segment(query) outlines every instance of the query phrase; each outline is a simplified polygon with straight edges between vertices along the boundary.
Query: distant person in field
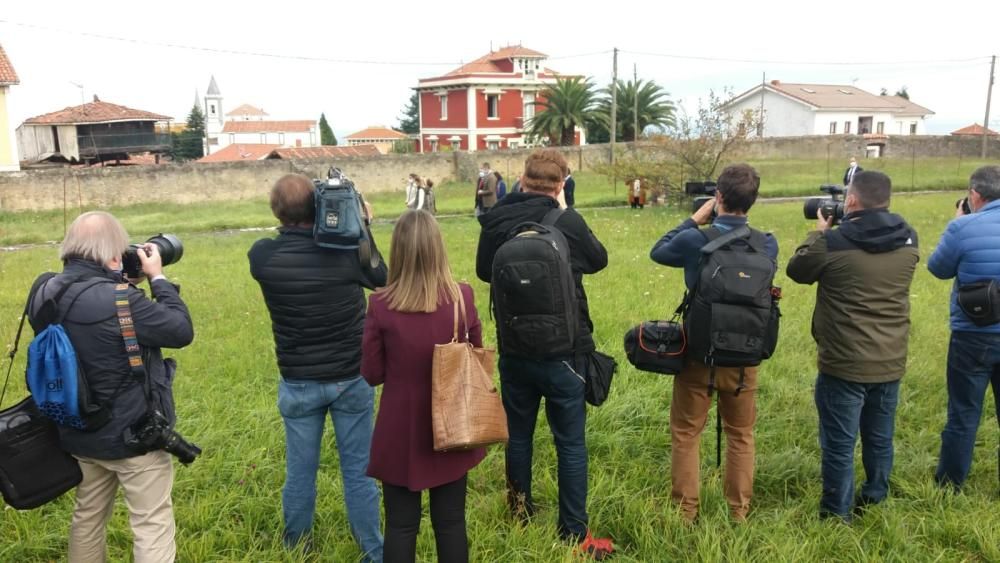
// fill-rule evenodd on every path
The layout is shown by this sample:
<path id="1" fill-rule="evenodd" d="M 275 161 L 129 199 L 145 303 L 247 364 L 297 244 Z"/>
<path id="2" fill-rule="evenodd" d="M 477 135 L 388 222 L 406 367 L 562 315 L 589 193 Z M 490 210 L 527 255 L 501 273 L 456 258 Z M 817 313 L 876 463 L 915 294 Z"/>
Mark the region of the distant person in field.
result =
<path id="1" fill-rule="evenodd" d="M 421 183 L 420 177 L 416 173 L 411 173 L 408 178 L 406 190 L 406 200 L 405 200 L 407 208 L 412 209 L 416 208 L 418 196 L 418 190 Z"/>
<path id="2" fill-rule="evenodd" d="M 900 216 L 890 212 L 891 181 L 884 173 L 868 171 L 854 174 L 844 202 L 845 214 L 838 229 L 818 209 L 816 227 L 799 247 L 787 265 L 787 276 L 798 283 L 817 285 L 812 331 L 818 351 L 818 374 L 815 385 L 815 401 L 818 413 L 822 485 L 819 516 L 849 521 L 869 507 L 887 498 L 894 456 L 893 440 L 900 382 L 905 373 L 910 325 L 910 287 L 919 257 L 916 231 Z M 854 450 L 860 433 L 865 480 L 855 493 Z"/>
<path id="3" fill-rule="evenodd" d="M 375 481 L 366 475 L 372 436 L 374 392 L 361 376 L 362 338 L 366 304 L 364 290 L 385 286 L 387 269 L 380 256 L 375 268 L 356 251 L 318 247 L 313 237 L 315 187 L 309 178 L 294 173 L 279 178 L 270 192 L 270 208 L 281 224 L 276 237 L 258 240 L 249 251 L 250 272 L 260 287 L 271 318 L 279 375 L 277 405 L 284 423 L 286 442 L 286 474 L 282 497 L 285 545 L 290 548 L 302 542 L 310 550 L 317 491 L 316 483 L 326 418 L 332 419 L 350 531 L 359 545 L 366 561 L 381 562 L 383 546 L 379 508 L 379 492 Z M 343 534 L 345 530 L 321 533 Z"/>
<path id="4" fill-rule="evenodd" d="M 455 331 L 455 310 L 464 311 L 466 320 L 460 320 L 459 339 L 463 341 L 466 333 L 473 346 L 482 347 L 482 331 L 471 286 L 454 282 L 438 224 L 430 214 L 420 210 L 405 212 L 397 221 L 393 233 L 387 286 L 370 296 L 364 332 L 361 372 L 371 386 L 383 385 L 383 389 L 367 474 L 382 481 L 386 522 L 384 558 L 386 562 L 414 562 L 421 517 L 422 491 L 428 490 L 431 521 L 437 548 L 437 560 L 443 562 L 469 562 L 465 516 L 467 473 L 485 457 L 485 449 L 442 452 L 434 451 L 431 390 L 432 367 L 435 345 L 450 343 Z"/>
<path id="5" fill-rule="evenodd" d="M 939 484 L 960 489 L 965 483 L 971 469 L 974 449 L 987 387 L 992 386 L 997 419 L 1000 423 L 1000 327 L 996 284 L 1000 282 L 1000 166 L 993 165 L 980 167 L 970 177 L 967 202 L 972 213 L 966 215 L 960 204 L 956 211 L 956 218 L 949 223 L 928 262 L 928 270 L 939 279 L 954 279 L 950 308 L 950 338 L 946 373 L 948 398 L 947 421 L 941 436 L 941 447 L 935 478 Z M 987 304 L 977 311 L 973 303 Z M 966 306 L 961 306 L 959 300 L 960 293 Z"/>
<path id="6" fill-rule="evenodd" d="M 498 180 L 488 162 L 484 162 L 481 167 L 480 174 L 480 180 L 477 186 L 477 216 L 487 213 L 497 202 L 497 186 Z"/>
<path id="7" fill-rule="evenodd" d="M 851 157 L 849 165 L 844 174 L 843 183 L 844 186 L 849 186 L 851 183 L 855 175 L 863 171 L 863 169 L 858 164 L 855 157 Z"/>
<path id="8" fill-rule="evenodd" d="M 629 192 L 629 202 L 632 209 L 643 209 L 646 201 L 646 195 L 640 178 L 635 178 L 631 184 Z"/>
<path id="9" fill-rule="evenodd" d="M 571 170 L 567 169 L 569 173 L 567 175 L 564 181 L 564 189 L 563 189 L 565 200 L 567 207 L 575 207 L 575 180 L 572 176 Z"/>

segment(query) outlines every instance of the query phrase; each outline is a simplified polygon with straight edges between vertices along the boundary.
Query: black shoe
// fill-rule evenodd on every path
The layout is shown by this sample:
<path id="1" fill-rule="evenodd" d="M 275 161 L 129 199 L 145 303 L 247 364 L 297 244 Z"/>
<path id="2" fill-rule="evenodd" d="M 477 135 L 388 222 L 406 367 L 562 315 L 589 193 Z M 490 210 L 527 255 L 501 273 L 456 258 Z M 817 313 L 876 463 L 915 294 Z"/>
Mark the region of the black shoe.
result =
<path id="1" fill-rule="evenodd" d="M 819 518 L 822 520 L 829 520 L 846 525 L 850 525 L 852 518 L 850 514 L 846 515 L 842 515 L 827 511 L 821 509 L 819 513 Z"/>
<path id="2" fill-rule="evenodd" d="M 854 507 L 852 511 L 854 517 L 863 517 L 869 508 L 881 503 L 885 499 L 877 500 L 861 495 L 859 495 L 855 500 Z"/>

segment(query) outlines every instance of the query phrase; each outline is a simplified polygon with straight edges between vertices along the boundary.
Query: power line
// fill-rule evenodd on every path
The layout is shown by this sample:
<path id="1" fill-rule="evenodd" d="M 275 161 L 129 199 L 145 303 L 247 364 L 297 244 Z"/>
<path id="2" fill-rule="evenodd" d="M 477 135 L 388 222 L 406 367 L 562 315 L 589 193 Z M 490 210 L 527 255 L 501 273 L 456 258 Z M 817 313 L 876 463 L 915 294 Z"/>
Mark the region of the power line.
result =
<path id="1" fill-rule="evenodd" d="M 881 66 L 904 65 L 943 64 L 978 62 L 984 62 L 989 60 L 990 56 L 985 56 L 951 59 L 923 60 L 897 61 L 806 61 L 751 59 L 689 55 L 683 55 L 622 50 L 619 52 L 635 55 L 690 60 L 718 62 L 784 65 L 837 66 Z"/>

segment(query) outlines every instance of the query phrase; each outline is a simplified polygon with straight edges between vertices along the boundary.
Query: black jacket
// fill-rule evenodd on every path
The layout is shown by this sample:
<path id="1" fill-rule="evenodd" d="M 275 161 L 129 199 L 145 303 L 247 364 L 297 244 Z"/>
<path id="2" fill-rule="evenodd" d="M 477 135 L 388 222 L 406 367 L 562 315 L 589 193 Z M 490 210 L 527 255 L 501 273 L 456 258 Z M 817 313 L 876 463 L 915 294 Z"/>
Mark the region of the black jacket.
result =
<path id="1" fill-rule="evenodd" d="M 882 383 L 901 379 L 905 373 L 910 322 L 909 313 L 910 286 L 919 257 L 917 234 L 903 218 L 884 209 L 869 209 L 848 214 L 839 228 L 823 232 L 813 231 L 796 251 L 787 266 L 787 275 L 796 282 L 807 284 L 818 283 L 812 330 L 817 345 L 819 370 L 826 374 L 857 383 Z"/>
<path id="2" fill-rule="evenodd" d="M 110 404 L 112 420 L 94 432 L 84 432 L 65 427 L 59 428 L 62 448 L 75 455 L 108 460 L 121 459 L 147 453 L 128 448 L 124 443 L 123 431 L 144 416 L 148 407 L 143 385 L 132 376 L 118 321 L 114 294 L 115 284 L 122 282 L 119 274 L 90 261 L 73 259 L 67 262 L 62 273 L 45 282 L 40 277 L 33 286 L 28 318 L 36 332 L 44 328 L 35 317 L 46 299 L 54 296 L 71 278 L 82 277 L 84 281 L 74 282 L 59 301 L 59 312 L 64 316 L 62 324 L 73 346 L 91 391 L 93 401 L 107 407 L 110 399 L 121 384 L 118 396 Z M 159 406 L 172 421 L 174 415 L 172 392 L 173 366 L 164 363 L 160 347 L 180 348 L 190 344 L 194 336 L 191 318 L 176 286 L 162 279 L 149 284 L 155 301 L 148 299 L 141 290 L 133 286 L 129 290 L 129 301 L 137 339 L 142 349 L 142 354 L 154 400 L 163 401 Z"/>
<path id="3" fill-rule="evenodd" d="M 314 242 L 311 229 L 281 227 L 276 238 L 258 240 L 248 252 L 251 274 L 260 285 L 271 318 L 279 370 L 283 378 L 290 380 L 334 381 L 360 376 L 361 347 L 366 304 L 363 288 L 373 289 L 386 284 L 387 270 L 383 260 L 376 269 L 362 267 L 357 251 L 322 248 Z"/>
<path id="4" fill-rule="evenodd" d="M 493 260 L 498 247 L 506 240 L 508 231 L 521 222 L 540 222 L 551 209 L 558 207 L 556 200 L 544 194 L 525 192 L 509 193 L 488 212 L 478 218 L 482 228 L 478 245 L 476 264 L 477 276 L 485 282 L 491 283 Z M 589 316 L 589 307 L 583 284 L 583 275 L 597 273 L 608 265 L 607 251 L 590 230 L 583 218 L 574 209 L 567 209 L 554 224 L 561 231 L 569 243 L 571 264 L 580 311 L 580 337 L 577 343 L 577 352 L 588 352 L 595 349 L 592 336 L 593 326 Z"/>

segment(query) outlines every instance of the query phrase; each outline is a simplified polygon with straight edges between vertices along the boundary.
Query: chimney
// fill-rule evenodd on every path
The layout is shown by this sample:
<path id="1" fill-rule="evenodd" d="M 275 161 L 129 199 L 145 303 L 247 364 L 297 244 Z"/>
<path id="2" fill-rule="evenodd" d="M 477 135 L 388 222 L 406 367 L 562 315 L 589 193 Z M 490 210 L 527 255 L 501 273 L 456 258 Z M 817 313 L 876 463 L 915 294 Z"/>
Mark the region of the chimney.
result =
<path id="1" fill-rule="evenodd" d="M 775 79 L 770 81 L 770 84 L 774 86 L 778 86 L 781 84 L 780 80 Z"/>
<path id="2" fill-rule="evenodd" d="M 97 95 L 95 93 L 93 96 L 93 102 L 98 102 L 100 101 Z"/>

